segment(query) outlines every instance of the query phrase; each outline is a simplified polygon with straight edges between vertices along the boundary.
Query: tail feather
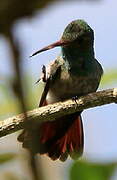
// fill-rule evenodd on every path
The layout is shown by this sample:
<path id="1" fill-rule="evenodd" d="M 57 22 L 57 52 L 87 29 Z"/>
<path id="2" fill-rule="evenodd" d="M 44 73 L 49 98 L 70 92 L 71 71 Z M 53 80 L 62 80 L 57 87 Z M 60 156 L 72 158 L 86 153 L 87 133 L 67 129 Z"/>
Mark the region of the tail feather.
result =
<path id="1" fill-rule="evenodd" d="M 59 158 L 60 160 L 65 161 L 69 154 L 73 159 L 75 159 L 82 155 L 84 143 L 83 136 L 83 127 L 81 117 L 78 113 L 74 113 L 76 114 L 65 116 L 64 118 L 57 120 L 53 122 L 49 122 L 42 124 L 42 126 L 40 129 L 40 146 L 39 153 L 42 154 L 46 153 L 51 159 L 55 160 Z"/>
<path id="2" fill-rule="evenodd" d="M 62 118 L 52 122 L 46 122 L 41 124 L 40 127 L 35 130 L 29 131 L 24 130 L 20 136 L 18 137 L 18 141 L 23 142 L 23 147 L 26 148 L 30 149 L 34 153 L 46 154 L 53 160 L 60 159 L 61 161 L 65 161 L 67 158 L 69 154 L 73 160 L 81 156 L 83 152 L 84 141 L 83 132 L 83 128 L 81 116 L 81 112 L 78 112 L 70 115 L 67 115 L 63 117 Z M 46 105 L 48 103 L 46 102 L 42 105 Z"/>

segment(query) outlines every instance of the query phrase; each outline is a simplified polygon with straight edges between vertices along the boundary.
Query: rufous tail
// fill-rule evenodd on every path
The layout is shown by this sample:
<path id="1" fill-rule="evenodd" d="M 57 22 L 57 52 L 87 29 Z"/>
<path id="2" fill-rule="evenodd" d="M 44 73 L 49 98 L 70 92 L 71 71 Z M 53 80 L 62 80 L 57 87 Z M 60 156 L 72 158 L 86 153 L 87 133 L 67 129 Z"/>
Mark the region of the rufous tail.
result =
<path id="1" fill-rule="evenodd" d="M 69 115 L 55 121 L 51 122 L 46 122 L 42 124 L 40 128 L 39 151 L 40 154 L 45 154 L 45 153 L 53 160 L 60 159 L 61 161 L 65 161 L 70 154 L 71 158 L 75 159 L 81 156 L 83 152 L 84 141 L 83 132 L 83 127 L 81 117 L 82 116 L 78 115 L 80 113 L 74 113 L 76 114 Z"/>
<path id="2" fill-rule="evenodd" d="M 83 127 L 81 116 L 80 113 L 82 112 L 78 112 L 73 114 L 67 115 L 65 116 L 52 122 L 45 122 L 41 124 L 39 128 L 33 131 L 33 130 L 30 132 L 25 131 L 19 136 L 18 140 L 22 142 L 23 142 L 23 147 L 30 149 L 35 153 L 46 154 L 53 160 L 60 159 L 61 161 L 65 161 L 67 159 L 68 155 L 70 155 L 72 159 L 76 159 L 80 157 L 82 155 L 83 151 L 84 142 Z"/>

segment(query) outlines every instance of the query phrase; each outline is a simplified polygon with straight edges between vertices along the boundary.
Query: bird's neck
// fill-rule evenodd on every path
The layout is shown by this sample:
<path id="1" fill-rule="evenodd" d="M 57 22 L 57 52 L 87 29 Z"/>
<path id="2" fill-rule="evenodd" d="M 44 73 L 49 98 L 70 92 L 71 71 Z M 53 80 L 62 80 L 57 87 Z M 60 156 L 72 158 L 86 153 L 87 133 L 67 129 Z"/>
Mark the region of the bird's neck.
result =
<path id="1" fill-rule="evenodd" d="M 78 47 L 76 48 L 72 46 L 65 46 L 67 47 L 62 47 L 62 56 L 63 58 L 66 62 L 71 68 L 74 67 L 79 67 L 86 62 L 86 63 L 93 60 L 94 58 L 94 50 L 93 46 L 87 47 Z"/>

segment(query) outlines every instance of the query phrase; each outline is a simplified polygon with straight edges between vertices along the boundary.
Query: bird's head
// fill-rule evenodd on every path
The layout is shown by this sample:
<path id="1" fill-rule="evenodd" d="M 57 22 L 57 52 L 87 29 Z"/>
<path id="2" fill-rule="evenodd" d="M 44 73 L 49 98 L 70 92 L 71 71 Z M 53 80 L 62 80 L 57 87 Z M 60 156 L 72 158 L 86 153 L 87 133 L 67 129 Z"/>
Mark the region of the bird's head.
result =
<path id="1" fill-rule="evenodd" d="M 54 48 L 58 46 L 65 47 L 72 46 L 76 45 L 74 46 L 84 46 L 93 45 L 94 37 L 94 33 L 90 26 L 83 20 L 76 20 L 74 21 L 73 21 L 66 27 L 60 40 L 54 43 L 39 50 L 33 54 L 32 55 L 31 57 L 37 54 L 50 49 Z"/>

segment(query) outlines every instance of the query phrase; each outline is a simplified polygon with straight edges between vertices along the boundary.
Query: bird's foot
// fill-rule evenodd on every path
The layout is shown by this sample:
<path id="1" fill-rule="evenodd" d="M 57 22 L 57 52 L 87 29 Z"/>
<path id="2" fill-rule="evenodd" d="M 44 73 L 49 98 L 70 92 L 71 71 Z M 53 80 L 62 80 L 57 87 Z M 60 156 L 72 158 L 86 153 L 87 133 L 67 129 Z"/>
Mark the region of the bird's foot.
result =
<path id="1" fill-rule="evenodd" d="M 44 64 L 42 67 L 42 74 L 41 78 L 38 79 L 35 84 L 39 83 L 41 79 L 44 83 L 45 82 L 47 81 L 46 70 L 46 66 Z"/>
<path id="2" fill-rule="evenodd" d="M 42 67 L 42 71 L 43 77 L 42 75 L 43 82 L 46 82 L 47 80 L 46 70 L 46 66 L 44 64 Z"/>
<path id="3" fill-rule="evenodd" d="M 77 106 L 78 104 L 77 105 L 78 96 L 75 96 L 73 98 L 72 96 L 72 100 L 76 103 Z"/>

